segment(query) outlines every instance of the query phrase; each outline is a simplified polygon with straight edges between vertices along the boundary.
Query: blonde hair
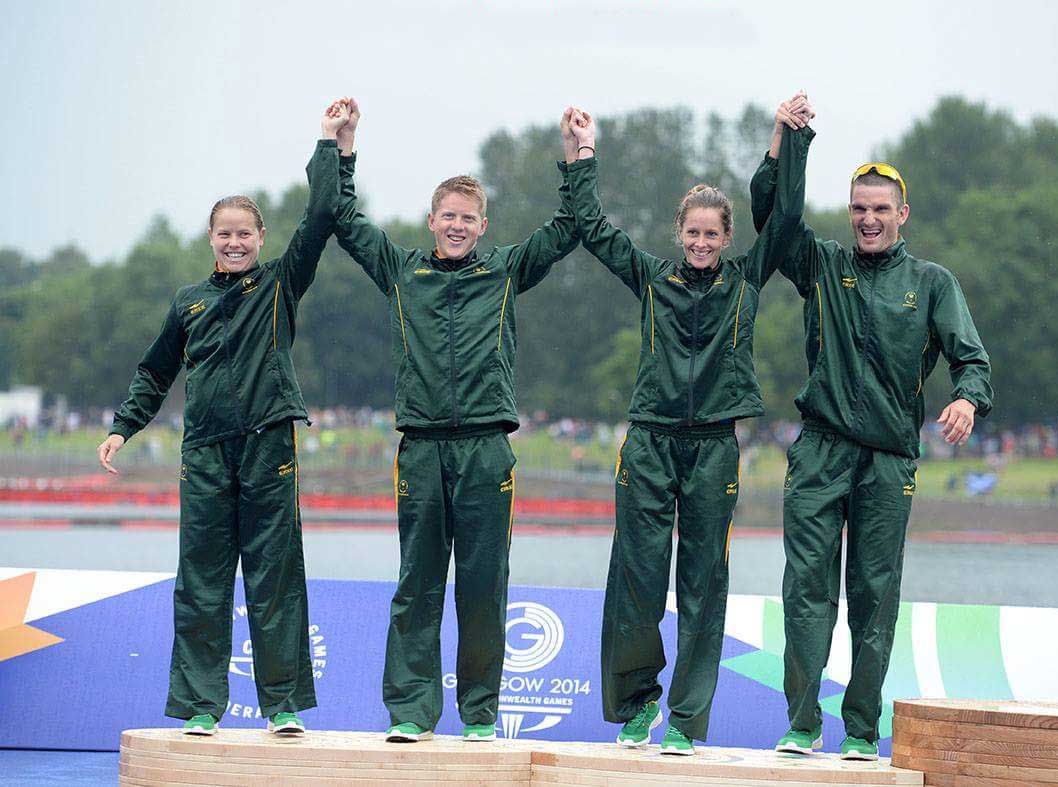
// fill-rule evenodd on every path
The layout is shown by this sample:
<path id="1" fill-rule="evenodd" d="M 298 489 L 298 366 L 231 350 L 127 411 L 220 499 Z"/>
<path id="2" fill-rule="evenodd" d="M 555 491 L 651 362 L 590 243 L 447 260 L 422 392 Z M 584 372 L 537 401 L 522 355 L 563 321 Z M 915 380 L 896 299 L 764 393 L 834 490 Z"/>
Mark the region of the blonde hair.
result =
<path id="1" fill-rule="evenodd" d="M 719 210 L 725 234 L 731 234 L 733 225 L 733 207 L 729 198 L 720 190 L 714 187 L 703 184 L 697 184 L 689 190 L 680 202 L 675 217 L 674 226 L 677 244 L 681 243 L 679 237 L 689 211 L 698 208 L 714 208 Z"/>
<path id="2" fill-rule="evenodd" d="M 211 211 L 209 219 L 209 229 L 213 228 L 214 220 L 217 213 L 224 208 L 231 208 L 245 210 L 249 212 L 253 215 L 256 226 L 259 232 L 264 229 L 264 224 L 261 212 L 255 201 L 245 195 L 236 195 L 223 198 L 215 203 Z"/>
<path id="3" fill-rule="evenodd" d="M 850 202 L 852 197 L 852 193 L 856 185 L 861 184 L 867 186 L 887 186 L 891 188 L 893 192 L 896 208 L 899 210 L 905 203 L 900 183 L 896 180 L 892 178 L 884 176 L 876 172 L 867 172 L 854 179 L 850 187 Z"/>
<path id="4" fill-rule="evenodd" d="M 450 193 L 458 194 L 477 201 L 482 218 L 486 215 L 487 199 L 483 185 L 476 179 L 467 175 L 461 175 L 447 179 L 438 185 L 433 193 L 431 201 L 431 212 L 436 212 L 442 199 Z"/>

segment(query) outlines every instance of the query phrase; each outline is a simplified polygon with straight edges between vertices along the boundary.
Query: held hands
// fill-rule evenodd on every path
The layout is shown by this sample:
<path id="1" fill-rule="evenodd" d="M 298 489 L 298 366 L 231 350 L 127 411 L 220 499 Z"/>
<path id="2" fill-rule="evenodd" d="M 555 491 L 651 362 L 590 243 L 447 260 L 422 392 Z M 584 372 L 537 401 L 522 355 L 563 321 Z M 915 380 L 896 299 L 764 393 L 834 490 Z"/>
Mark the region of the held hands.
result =
<path id="1" fill-rule="evenodd" d="M 576 140 L 576 144 L 578 149 L 577 158 L 589 158 L 595 155 L 595 146 L 596 128 L 594 120 L 590 114 L 585 110 L 573 107 L 570 122 L 570 128 Z"/>
<path id="2" fill-rule="evenodd" d="M 325 139 L 337 139 L 338 131 L 345 126 L 349 119 L 349 111 L 348 106 L 340 99 L 334 101 L 326 110 L 321 121 L 322 137 Z"/>
<path id="3" fill-rule="evenodd" d="M 570 106 L 565 109 L 560 125 L 566 162 L 571 163 L 581 157 L 578 148 L 582 146 L 592 147 L 591 154 L 594 155 L 594 127 L 592 131 L 592 140 L 586 143 L 581 141 L 581 136 L 578 136 L 578 129 L 590 122 L 590 115 L 577 107 Z M 584 157 L 588 157 L 588 152 L 584 151 Z"/>
<path id="4" fill-rule="evenodd" d="M 943 434 L 947 443 L 963 445 L 967 442 L 972 432 L 976 408 L 972 403 L 965 399 L 960 398 L 949 404 L 941 413 L 936 422 L 944 424 Z"/>
<path id="5" fill-rule="evenodd" d="M 355 133 L 361 114 L 357 101 L 351 97 L 346 97 L 339 100 L 345 107 L 348 113 L 348 119 L 345 125 L 338 131 L 337 138 L 340 151 L 342 156 L 347 156 L 351 154 L 355 146 Z"/>
<path id="6" fill-rule="evenodd" d="M 773 135 L 768 155 L 773 159 L 779 159 L 782 137 L 784 126 L 796 130 L 806 127 L 816 114 L 810 103 L 804 90 L 799 90 L 790 100 L 782 102 L 776 111 Z"/>
<path id="7" fill-rule="evenodd" d="M 102 467 L 112 474 L 118 474 L 119 472 L 111 463 L 111 461 L 126 442 L 125 438 L 120 435 L 114 434 L 110 434 L 104 442 L 99 445 L 97 449 L 97 454 Z"/>
<path id="8" fill-rule="evenodd" d="M 577 149 L 578 145 L 576 137 L 571 128 L 572 115 L 578 110 L 571 106 L 565 109 L 560 124 L 560 130 L 563 144 L 565 160 L 567 164 L 577 160 Z"/>
<path id="9" fill-rule="evenodd" d="M 790 100 L 782 102 L 776 112 L 775 119 L 775 126 L 776 132 L 781 134 L 783 124 L 793 129 L 805 128 L 816 115 L 804 90 L 799 90 Z"/>

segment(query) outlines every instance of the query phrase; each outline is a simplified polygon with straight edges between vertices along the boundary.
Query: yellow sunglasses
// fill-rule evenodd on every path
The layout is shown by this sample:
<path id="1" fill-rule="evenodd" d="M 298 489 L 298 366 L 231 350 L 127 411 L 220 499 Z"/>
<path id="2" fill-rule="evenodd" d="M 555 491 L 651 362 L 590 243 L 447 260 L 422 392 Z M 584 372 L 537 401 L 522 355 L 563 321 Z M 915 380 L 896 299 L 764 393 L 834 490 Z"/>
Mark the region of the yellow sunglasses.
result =
<path id="1" fill-rule="evenodd" d="M 895 181 L 900 185 L 903 201 L 907 202 L 907 188 L 904 180 L 896 168 L 887 163 L 876 162 L 862 165 L 855 170 L 852 176 L 852 182 L 864 175 L 873 172 L 881 176 Z"/>

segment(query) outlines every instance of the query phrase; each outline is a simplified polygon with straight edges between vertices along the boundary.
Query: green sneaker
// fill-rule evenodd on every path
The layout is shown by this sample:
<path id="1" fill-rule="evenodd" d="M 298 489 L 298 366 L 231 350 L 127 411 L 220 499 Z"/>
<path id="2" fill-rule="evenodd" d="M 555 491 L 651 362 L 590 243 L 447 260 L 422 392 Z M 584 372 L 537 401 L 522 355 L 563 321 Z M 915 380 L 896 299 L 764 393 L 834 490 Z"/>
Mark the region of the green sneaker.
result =
<path id="1" fill-rule="evenodd" d="M 390 726 L 385 734 L 387 742 L 415 742 L 427 740 L 433 738 L 433 734 L 432 730 L 427 730 L 412 722 L 406 722 Z"/>
<path id="2" fill-rule="evenodd" d="M 790 728 L 786 734 L 780 739 L 775 747 L 775 751 L 780 752 L 808 755 L 822 748 L 822 726 L 814 730 L 808 731 Z"/>
<path id="3" fill-rule="evenodd" d="M 463 727 L 462 738 L 465 741 L 492 741 L 496 740 L 496 731 L 495 724 L 482 724 L 478 725 L 468 724 Z"/>
<path id="4" fill-rule="evenodd" d="M 219 722 L 216 718 L 209 714 L 203 714 L 194 716 L 185 722 L 182 729 L 182 733 L 188 735 L 214 735 L 219 728 Z"/>
<path id="5" fill-rule="evenodd" d="M 267 726 L 267 731 L 271 733 L 287 735 L 299 735 L 305 733 L 305 727 L 304 723 L 295 713 L 285 712 L 280 712 L 270 717 Z"/>
<path id="6" fill-rule="evenodd" d="M 650 744 L 650 734 L 652 730 L 661 724 L 662 720 L 660 709 L 656 701 L 650 701 L 645 704 L 635 717 L 624 724 L 615 742 L 623 746 L 633 748 Z"/>
<path id="7" fill-rule="evenodd" d="M 841 759 L 846 760 L 854 760 L 873 761 L 878 760 L 878 748 L 876 743 L 872 743 L 864 739 L 857 738 L 852 736 L 846 736 L 841 746 Z"/>
<path id="8" fill-rule="evenodd" d="M 661 754 L 686 755 L 694 755 L 695 751 L 692 740 L 679 730 L 673 726 L 669 725 L 662 741 L 660 749 Z"/>

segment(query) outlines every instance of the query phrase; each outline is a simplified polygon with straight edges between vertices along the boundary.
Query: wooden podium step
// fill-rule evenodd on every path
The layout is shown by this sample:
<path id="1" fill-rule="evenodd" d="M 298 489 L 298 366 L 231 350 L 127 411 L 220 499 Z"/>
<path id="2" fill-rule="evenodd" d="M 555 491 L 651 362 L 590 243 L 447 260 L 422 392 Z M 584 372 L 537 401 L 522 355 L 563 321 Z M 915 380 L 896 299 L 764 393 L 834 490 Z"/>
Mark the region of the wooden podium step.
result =
<path id="1" fill-rule="evenodd" d="M 896 701 L 894 705 L 892 764 L 923 772 L 926 785 L 941 785 L 947 787 L 1013 787 L 1017 785 L 1058 785 L 1058 704 L 983 700 L 922 700 Z"/>
<path id="2" fill-rule="evenodd" d="M 662 756 L 657 746 L 639 750 L 625 749 L 614 744 L 501 740 L 491 743 L 467 743 L 456 737 L 440 736 L 430 741 L 412 744 L 385 743 L 382 734 L 314 731 L 297 738 L 280 738 L 260 730 L 226 729 L 211 737 L 184 736 L 176 729 L 142 729 L 123 732 L 120 746 L 119 784 L 147 787 L 162 785 L 279 785 L 295 787 L 345 784 L 374 787 L 439 785 L 443 787 L 633 787 L 637 785 L 728 785 L 735 787 L 842 785 L 923 785 L 922 774 L 893 767 L 885 759 L 876 763 L 845 762 L 830 753 L 803 757 L 745 749 L 700 747 L 694 757 Z"/>

